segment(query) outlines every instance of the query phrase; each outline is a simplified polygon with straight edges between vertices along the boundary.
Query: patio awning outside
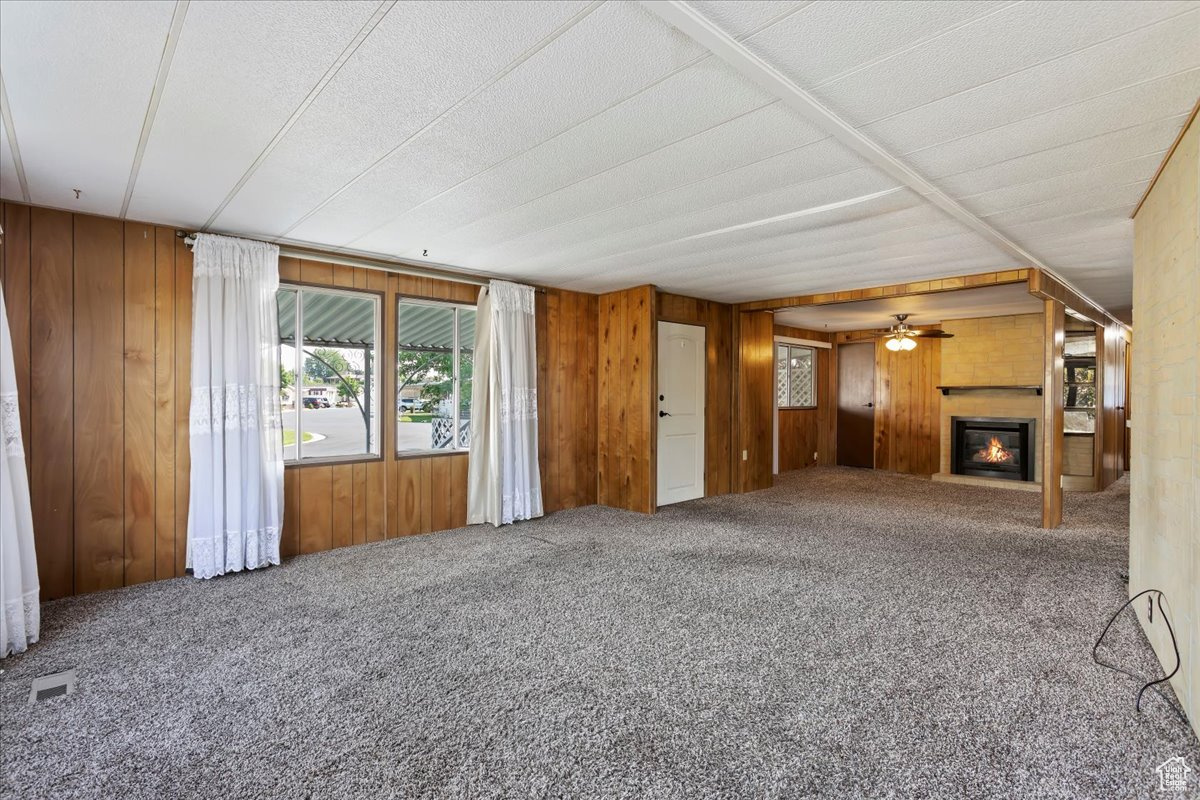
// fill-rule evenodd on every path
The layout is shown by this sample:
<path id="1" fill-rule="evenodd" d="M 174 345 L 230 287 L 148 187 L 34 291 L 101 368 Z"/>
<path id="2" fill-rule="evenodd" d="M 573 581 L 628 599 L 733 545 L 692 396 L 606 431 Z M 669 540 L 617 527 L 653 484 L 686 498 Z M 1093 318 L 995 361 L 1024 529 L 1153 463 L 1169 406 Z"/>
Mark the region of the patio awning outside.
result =
<path id="1" fill-rule="evenodd" d="M 374 345 L 375 303 L 369 299 L 345 295 L 311 292 L 304 295 L 303 332 L 304 346 L 339 347 L 370 347 Z M 397 324 L 397 340 L 399 349 L 432 352 L 451 352 L 454 344 L 454 307 L 404 303 L 400 306 Z M 277 294 L 280 341 L 288 345 L 294 341 L 297 295 L 296 290 L 283 290 Z M 464 351 L 472 348 L 475 332 L 475 310 L 459 309 L 460 342 Z"/>
<path id="2" fill-rule="evenodd" d="M 451 352 L 454 344 L 454 307 L 401 303 L 397 323 L 398 349 L 431 352 Z M 460 345 L 463 350 L 470 350 L 473 346 L 475 331 L 475 311 L 471 309 L 459 309 Z"/>
<path id="3" fill-rule="evenodd" d="M 303 344 L 307 346 L 362 348 L 375 346 L 375 302 L 366 298 L 313 292 L 304 295 Z M 277 295 L 280 341 L 292 345 L 295 335 L 297 291 L 281 291 Z"/>

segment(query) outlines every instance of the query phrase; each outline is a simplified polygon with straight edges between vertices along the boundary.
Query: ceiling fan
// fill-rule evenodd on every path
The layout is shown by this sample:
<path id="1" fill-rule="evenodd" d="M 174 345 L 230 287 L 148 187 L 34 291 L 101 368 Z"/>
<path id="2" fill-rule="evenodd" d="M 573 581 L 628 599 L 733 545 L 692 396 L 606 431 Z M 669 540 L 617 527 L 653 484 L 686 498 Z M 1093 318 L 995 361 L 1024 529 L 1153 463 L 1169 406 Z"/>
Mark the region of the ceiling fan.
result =
<path id="1" fill-rule="evenodd" d="M 914 329 L 905 324 L 909 314 L 896 314 L 892 316 L 898 321 L 888 329 L 875 332 L 874 336 L 880 338 L 886 338 L 885 345 L 891 351 L 908 351 L 914 349 L 917 345 L 915 337 L 934 338 L 952 338 L 954 335 L 940 330 L 920 329 Z"/>

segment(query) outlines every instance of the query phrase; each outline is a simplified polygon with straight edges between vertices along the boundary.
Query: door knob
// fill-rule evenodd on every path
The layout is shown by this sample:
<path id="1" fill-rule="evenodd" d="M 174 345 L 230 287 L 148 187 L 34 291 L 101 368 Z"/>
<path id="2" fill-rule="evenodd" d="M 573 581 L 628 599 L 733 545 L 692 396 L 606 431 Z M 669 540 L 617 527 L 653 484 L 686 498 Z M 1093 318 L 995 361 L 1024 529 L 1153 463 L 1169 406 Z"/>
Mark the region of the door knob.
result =
<path id="1" fill-rule="evenodd" d="M 667 412 L 660 410 L 658 414 L 660 418 L 663 417 L 670 416 L 672 415 L 668 412 Z"/>
<path id="2" fill-rule="evenodd" d="M 873 408 L 873 403 L 869 402 L 869 403 L 864 404 L 864 407 Z"/>

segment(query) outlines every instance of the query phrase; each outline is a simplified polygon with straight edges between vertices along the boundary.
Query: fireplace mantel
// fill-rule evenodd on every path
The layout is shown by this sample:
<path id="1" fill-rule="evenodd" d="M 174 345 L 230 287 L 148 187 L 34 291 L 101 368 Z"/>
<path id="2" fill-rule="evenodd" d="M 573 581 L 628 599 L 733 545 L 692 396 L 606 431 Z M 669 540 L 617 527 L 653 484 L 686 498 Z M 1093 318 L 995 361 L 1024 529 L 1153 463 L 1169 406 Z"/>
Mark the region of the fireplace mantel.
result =
<path id="1" fill-rule="evenodd" d="M 953 393 L 986 392 L 1004 391 L 1008 392 L 1029 393 L 1041 396 L 1044 388 L 1040 385 L 960 385 L 958 386 L 936 386 L 945 397 Z"/>

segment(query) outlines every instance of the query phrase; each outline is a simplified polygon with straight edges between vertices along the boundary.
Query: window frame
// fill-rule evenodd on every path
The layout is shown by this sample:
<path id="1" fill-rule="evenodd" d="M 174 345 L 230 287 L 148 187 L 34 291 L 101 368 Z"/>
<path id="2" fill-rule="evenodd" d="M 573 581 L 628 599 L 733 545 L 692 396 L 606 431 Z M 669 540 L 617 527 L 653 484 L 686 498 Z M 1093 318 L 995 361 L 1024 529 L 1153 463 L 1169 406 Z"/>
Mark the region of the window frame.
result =
<path id="1" fill-rule="evenodd" d="M 303 355 L 302 338 L 297 338 L 296 359 L 292 366 L 295 371 L 297 384 L 296 399 L 296 458 L 283 460 L 285 468 L 290 469 L 314 466 L 334 466 L 342 464 L 380 462 L 385 460 L 385 453 L 382 442 L 384 434 L 383 417 L 378 408 L 375 414 L 375 439 L 379 444 L 377 453 L 351 454 L 303 458 L 302 425 L 301 421 L 303 401 L 300 390 L 303 386 Z M 297 291 L 296 326 L 295 336 L 301 337 L 303 329 L 303 304 L 299 298 L 303 291 L 368 297 L 375 301 L 376 310 L 375 319 L 376 365 L 379 405 L 383 407 L 385 377 L 378 365 L 385 363 L 386 353 L 381 352 L 384 335 L 383 316 L 386 294 L 383 290 L 336 286 L 320 283 L 281 279 L 277 291 L 291 289 Z"/>
<path id="2" fill-rule="evenodd" d="M 774 372 L 775 384 L 773 388 L 776 407 L 781 410 L 814 410 L 818 408 L 819 387 L 818 382 L 818 348 L 811 345 L 778 339 L 774 339 L 773 361 L 775 368 Z M 786 383 L 788 390 L 789 405 L 780 405 L 778 393 L 778 350 L 782 347 L 788 348 L 788 355 L 786 360 L 790 362 L 792 350 L 804 349 L 809 351 L 811 362 L 811 386 L 813 403 L 808 405 L 791 405 L 791 385 L 790 374 Z M 790 372 L 791 367 L 789 362 L 787 368 Z"/>
<path id="3" fill-rule="evenodd" d="M 1073 411 L 1087 411 L 1096 412 L 1099 407 L 1099 402 L 1097 378 L 1097 358 L 1093 356 L 1076 356 L 1064 358 L 1064 410 Z M 1078 398 L 1078 389 L 1091 387 L 1093 391 L 1093 402 L 1092 406 L 1080 405 L 1068 405 L 1066 401 L 1073 395 L 1071 390 L 1075 390 L 1075 397 Z M 1070 380 L 1074 369 L 1088 369 L 1092 369 L 1092 381 Z"/>
<path id="4" fill-rule="evenodd" d="M 395 415 L 392 443 L 394 458 L 398 460 L 436 456 L 449 456 L 466 455 L 470 454 L 470 446 L 439 449 L 431 448 L 401 450 L 398 443 L 399 427 L 399 379 L 397 364 L 401 350 L 398 338 L 400 329 L 400 311 L 403 304 L 450 308 L 454 311 L 453 336 L 453 347 L 452 406 L 454 410 L 453 425 L 454 437 L 457 442 L 461 410 L 461 352 L 459 310 L 466 309 L 478 313 L 478 305 L 465 302 L 422 297 L 397 293 L 395 300 L 390 365 L 392 372 L 391 390 L 393 404 L 396 408 L 388 412 Z"/>

